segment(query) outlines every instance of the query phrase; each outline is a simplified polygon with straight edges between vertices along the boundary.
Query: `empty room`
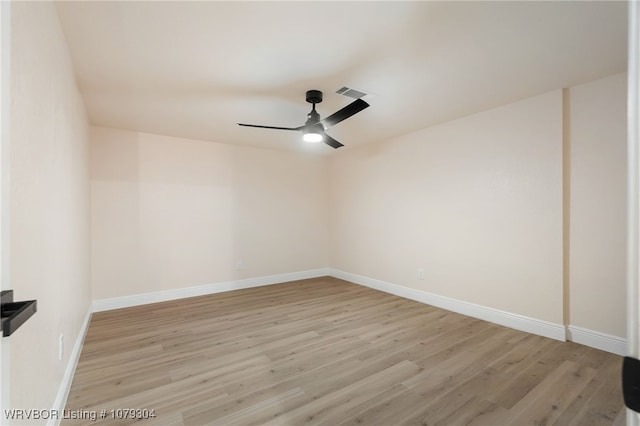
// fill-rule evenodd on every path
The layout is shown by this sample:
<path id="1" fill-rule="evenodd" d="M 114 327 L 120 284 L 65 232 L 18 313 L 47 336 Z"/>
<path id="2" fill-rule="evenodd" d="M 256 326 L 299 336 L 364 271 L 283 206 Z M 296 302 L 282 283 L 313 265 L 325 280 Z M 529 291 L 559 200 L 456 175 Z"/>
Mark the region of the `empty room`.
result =
<path id="1" fill-rule="evenodd" d="M 202 425 L 638 425 L 637 322 L 639 211 L 637 136 L 637 5 L 621 1 L 517 2 L 444 2 L 0 1 L 1 40 L 0 263 L 2 306 L 0 424 L 92 425 L 97 424 Z"/>

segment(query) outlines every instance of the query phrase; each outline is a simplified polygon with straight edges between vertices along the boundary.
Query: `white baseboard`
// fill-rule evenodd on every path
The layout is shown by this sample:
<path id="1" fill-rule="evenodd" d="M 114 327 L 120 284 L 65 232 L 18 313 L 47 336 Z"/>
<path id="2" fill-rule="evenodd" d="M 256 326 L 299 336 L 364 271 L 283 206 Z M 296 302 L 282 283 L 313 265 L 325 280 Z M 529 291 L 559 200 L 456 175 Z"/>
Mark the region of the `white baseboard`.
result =
<path id="1" fill-rule="evenodd" d="M 584 345 L 623 356 L 626 355 L 626 338 L 623 338 L 592 330 L 576 326 L 570 325 L 568 327 L 568 332 L 569 340 Z"/>
<path id="2" fill-rule="evenodd" d="M 91 306 L 90 305 L 83 322 L 70 355 L 65 372 L 53 405 L 53 410 L 61 414 L 57 419 L 52 417 L 47 421 L 47 426 L 55 426 L 59 425 L 67 400 L 75 372 L 82 349 L 83 344 L 90 321 L 92 312 Z"/>
<path id="3" fill-rule="evenodd" d="M 160 302 L 223 292 L 269 285 L 305 279 L 320 277 L 329 275 L 329 268 L 318 269 L 275 275 L 238 280 L 183 288 L 106 299 L 93 300 L 93 312 L 97 312 Z"/>
<path id="4" fill-rule="evenodd" d="M 543 336 L 562 341 L 566 341 L 566 333 L 563 325 L 528 317 L 451 298 L 378 280 L 330 268 L 329 275 L 338 278 L 381 291 L 441 308 L 515 329 Z"/>

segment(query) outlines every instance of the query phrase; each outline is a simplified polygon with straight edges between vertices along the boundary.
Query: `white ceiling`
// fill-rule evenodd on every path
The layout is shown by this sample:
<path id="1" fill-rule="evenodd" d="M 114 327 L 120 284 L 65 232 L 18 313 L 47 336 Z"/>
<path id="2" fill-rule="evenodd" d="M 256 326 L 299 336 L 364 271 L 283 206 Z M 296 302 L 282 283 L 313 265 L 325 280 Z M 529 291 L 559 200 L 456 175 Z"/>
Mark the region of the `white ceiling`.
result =
<path id="1" fill-rule="evenodd" d="M 344 85 L 367 92 L 371 107 L 326 131 L 348 147 L 384 140 L 432 125 L 541 93 L 626 71 L 626 2 L 486 2 L 482 1 L 462 2 L 179 2 L 59 2 L 57 6 L 91 124 L 189 138 L 278 149 L 334 152 L 328 146 L 303 144 L 300 133 L 239 127 L 238 122 L 293 127 L 302 125 L 311 106 L 305 102 L 305 90 L 318 88 L 326 94 L 317 109 L 324 118 L 353 100 L 334 92 Z"/>

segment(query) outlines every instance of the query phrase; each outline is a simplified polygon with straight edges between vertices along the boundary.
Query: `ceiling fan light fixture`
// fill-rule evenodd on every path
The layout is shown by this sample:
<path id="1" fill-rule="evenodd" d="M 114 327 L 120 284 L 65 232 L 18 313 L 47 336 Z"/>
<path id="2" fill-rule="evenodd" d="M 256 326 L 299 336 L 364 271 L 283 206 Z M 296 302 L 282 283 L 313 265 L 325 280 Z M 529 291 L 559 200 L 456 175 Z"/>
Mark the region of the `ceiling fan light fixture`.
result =
<path id="1" fill-rule="evenodd" d="M 311 132 L 307 133 L 303 133 L 303 139 L 305 142 L 314 143 L 322 142 L 323 138 L 322 134 L 315 132 Z"/>
<path id="2" fill-rule="evenodd" d="M 306 92 L 306 101 L 312 104 L 312 110 L 308 113 L 306 122 L 303 126 L 297 127 L 281 127 L 238 123 L 239 126 L 294 131 L 301 131 L 303 135 L 303 141 L 311 143 L 316 143 L 323 142 L 327 145 L 335 149 L 342 147 L 343 145 L 325 132 L 326 129 L 339 123 L 361 111 L 370 105 L 359 97 L 351 103 L 322 120 L 315 108 L 317 104 L 322 102 L 322 92 L 318 90 L 310 90 Z M 347 87 L 342 89 L 348 90 Z"/>

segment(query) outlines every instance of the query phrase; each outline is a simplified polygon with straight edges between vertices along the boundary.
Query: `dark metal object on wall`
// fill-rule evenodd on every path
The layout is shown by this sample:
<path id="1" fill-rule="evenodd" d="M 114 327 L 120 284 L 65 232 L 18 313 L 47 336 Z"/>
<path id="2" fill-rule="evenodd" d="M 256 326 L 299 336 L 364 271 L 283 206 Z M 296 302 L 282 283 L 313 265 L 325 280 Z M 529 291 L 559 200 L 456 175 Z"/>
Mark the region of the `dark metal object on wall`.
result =
<path id="1" fill-rule="evenodd" d="M 0 308 L 2 331 L 4 337 L 10 336 L 14 332 L 32 316 L 37 310 L 37 301 L 35 300 L 16 302 L 13 301 L 13 290 L 7 290 L 0 293 Z"/>

